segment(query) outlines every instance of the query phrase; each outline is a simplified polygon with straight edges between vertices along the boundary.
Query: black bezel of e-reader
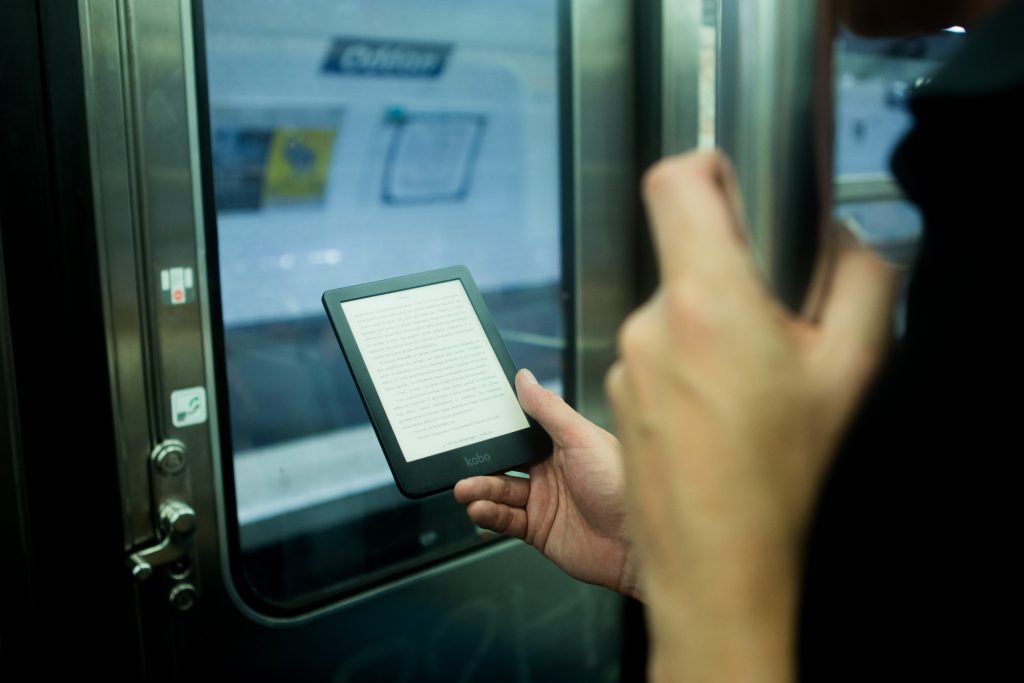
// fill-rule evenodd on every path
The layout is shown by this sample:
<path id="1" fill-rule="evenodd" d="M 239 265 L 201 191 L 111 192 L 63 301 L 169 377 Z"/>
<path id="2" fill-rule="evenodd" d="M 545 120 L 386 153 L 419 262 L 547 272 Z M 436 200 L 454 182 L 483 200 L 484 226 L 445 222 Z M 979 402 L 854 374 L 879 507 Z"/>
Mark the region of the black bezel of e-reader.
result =
<path id="1" fill-rule="evenodd" d="M 412 461 L 406 461 L 342 308 L 344 302 L 457 280 L 461 283 L 514 393 L 515 365 L 467 268 L 455 266 L 436 270 L 327 291 L 322 296 L 323 303 L 397 485 L 402 494 L 410 498 L 419 498 L 452 488 L 458 480 L 471 476 L 499 473 L 517 469 L 551 453 L 551 441 L 546 432 L 527 414 L 528 428 Z M 490 454 L 491 459 L 482 465 L 469 465 L 467 459 L 482 453 Z"/>

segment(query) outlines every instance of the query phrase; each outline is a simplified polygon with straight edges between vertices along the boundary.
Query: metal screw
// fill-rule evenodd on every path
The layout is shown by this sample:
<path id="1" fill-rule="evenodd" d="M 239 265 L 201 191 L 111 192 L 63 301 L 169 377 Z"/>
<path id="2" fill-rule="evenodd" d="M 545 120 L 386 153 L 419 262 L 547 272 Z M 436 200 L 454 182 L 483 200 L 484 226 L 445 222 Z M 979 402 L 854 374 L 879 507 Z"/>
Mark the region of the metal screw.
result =
<path id="1" fill-rule="evenodd" d="M 148 564 L 134 564 L 131 570 L 133 578 L 139 581 L 144 581 L 148 579 L 152 576 L 153 572 L 152 566 Z"/>
<path id="2" fill-rule="evenodd" d="M 168 439 L 157 446 L 152 453 L 151 457 L 159 474 L 163 476 L 172 476 L 181 473 L 185 468 L 187 463 L 185 453 L 185 447 L 183 443 L 176 439 Z"/>
<path id="3" fill-rule="evenodd" d="M 187 579 L 192 570 L 191 560 L 186 556 L 172 563 L 168 569 L 169 574 L 172 579 L 179 581 Z"/>
<path id="4" fill-rule="evenodd" d="M 195 528 L 196 522 L 196 513 L 186 504 L 177 500 L 170 500 L 162 504 L 160 508 L 160 513 L 161 521 L 165 528 L 178 534 L 186 534 L 190 532 Z"/>
<path id="5" fill-rule="evenodd" d="M 198 594 L 196 587 L 190 583 L 182 583 L 173 587 L 169 594 L 169 602 L 172 607 L 179 611 L 186 611 L 192 608 L 195 604 Z"/>

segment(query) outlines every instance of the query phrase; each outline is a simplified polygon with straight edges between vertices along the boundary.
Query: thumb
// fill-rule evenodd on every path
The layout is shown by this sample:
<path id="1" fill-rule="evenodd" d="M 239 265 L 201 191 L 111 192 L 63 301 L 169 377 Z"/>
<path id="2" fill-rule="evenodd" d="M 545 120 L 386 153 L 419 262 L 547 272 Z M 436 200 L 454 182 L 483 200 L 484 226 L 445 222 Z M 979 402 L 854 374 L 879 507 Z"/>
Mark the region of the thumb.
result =
<path id="1" fill-rule="evenodd" d="M 826 361 L 839 375 L 837 379 L 846 386 L 861 386 L 871 378 L 891 340 L 891 326 L 900 273 L 897 268 L 883 260 L 846 232 L 840 242 L 831 286 L 822 316 L 822 327 Z"/>
<path id="2" fill-rule="evenodd" d="M 542 387 L 529 370 L 523 369 L 518 372 L 515 380 L 518 397 L 523 410 L 540 424 L 556 443 L 563 444 L 573 441 L 572 436 L 575 431 L 589 423 L 566 403 L 559 395 Z"/>

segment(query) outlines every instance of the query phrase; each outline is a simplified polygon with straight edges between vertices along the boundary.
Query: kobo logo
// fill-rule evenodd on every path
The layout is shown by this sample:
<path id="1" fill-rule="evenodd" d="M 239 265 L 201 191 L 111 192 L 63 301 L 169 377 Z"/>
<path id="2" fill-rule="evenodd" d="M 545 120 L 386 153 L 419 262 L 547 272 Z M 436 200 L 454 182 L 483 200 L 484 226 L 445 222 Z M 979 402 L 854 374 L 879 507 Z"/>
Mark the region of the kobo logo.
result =
<path id="1" fill-rule="evenodd" d="M 471 467 L 475 466 L 491 461 L 492 457 L 489 453 L 481 453 L 483 454 L 478 454 L 472 457 L 464 457 L 467 466 Z"/>

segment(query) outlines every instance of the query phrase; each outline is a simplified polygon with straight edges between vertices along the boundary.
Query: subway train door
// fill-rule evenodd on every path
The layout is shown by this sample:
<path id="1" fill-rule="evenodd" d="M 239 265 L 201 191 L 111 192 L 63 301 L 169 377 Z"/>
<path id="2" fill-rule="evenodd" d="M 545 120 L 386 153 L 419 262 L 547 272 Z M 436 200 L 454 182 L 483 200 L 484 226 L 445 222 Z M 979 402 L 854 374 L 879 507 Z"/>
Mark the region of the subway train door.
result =
<path id="1" fill-rule="evenodd" d="M 618 680 L 622 601 L 612 593 L 568 579 L 530 548 L 477 530 L 448 494 L 412 502 L 398 494 L 320 304 L 325 289 L 456 264 L 472 270 L 516 361 L 587 410 L 599 405 L 603 370 L 612 355 L 614 328 L 632 302 L 630 259 L 636 217 L 631 84 L 632 3 L 480 0 L 166 0 L 81 0 L 77 5 L 118 463 L 128 571 L 134 574 L 146 677 L 153 680 L 194 680 L 217 674 L 240 679 L 324 681 Z"/>

